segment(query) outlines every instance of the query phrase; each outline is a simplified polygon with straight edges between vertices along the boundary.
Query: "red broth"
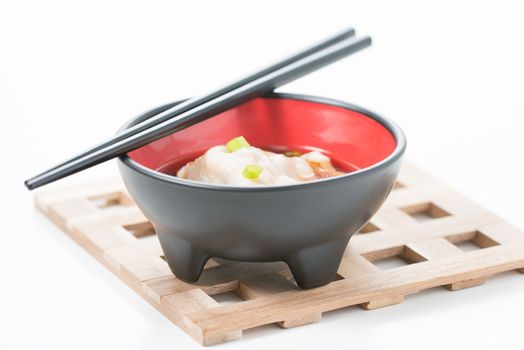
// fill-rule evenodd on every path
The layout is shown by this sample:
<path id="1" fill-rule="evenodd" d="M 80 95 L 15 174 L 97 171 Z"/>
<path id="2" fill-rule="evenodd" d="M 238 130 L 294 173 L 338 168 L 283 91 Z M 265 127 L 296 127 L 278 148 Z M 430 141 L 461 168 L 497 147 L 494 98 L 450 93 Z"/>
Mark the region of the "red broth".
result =
<path id="1" fill-rule="evenodd" d="M 299 147 L 291 149 L 279 146 L 272 146 L 268 147 L 261 147 L 262 149 L 277 153 L 295 152 L 306 153 L 315 150 L 319 151 L 329 157 L 330 157 L 332 163 L 336 170 L 345 173 L 349 173 L 358 170 L 358 168 L 352 164 L 335 156 L 335 155 L 325 151 L 310 147 Z M 176 174 L 183 166 L 199 157 L 205 153 L 205 151 L 199 151 L 164 163 L 155 170 L 169 175 L 176 176 Z"/>

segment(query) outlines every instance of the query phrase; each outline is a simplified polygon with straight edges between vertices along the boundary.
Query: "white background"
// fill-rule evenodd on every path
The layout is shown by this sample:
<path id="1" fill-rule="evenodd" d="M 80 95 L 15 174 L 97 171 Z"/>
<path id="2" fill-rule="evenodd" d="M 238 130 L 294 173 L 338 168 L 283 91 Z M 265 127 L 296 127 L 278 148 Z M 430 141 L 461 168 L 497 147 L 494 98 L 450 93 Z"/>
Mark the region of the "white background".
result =
<path id="1" fill-rule="evenodd" d="M 363 1 L 359 2 L 225 1 L 196 2 L 152 1 L 0 1 L 0 176 L 1 180 L 0 285 L 0 349 L 145 349 L 183 349 L 200 347 L 136 295 L 32 208 L 32 194 L 24 189 L 22 180 L 112 135 L 125 120 L 159 104 L 205 92 L 349 25 L 374 38 L 374 47 L 291 84 L 280 90 L 331 97 L 353 102 L 392 117 L 403 127 L 409 140 L 407 158 L 520 227 L 524 227 L 523 205 L 524 49 L 524 10 L 519 1 Z M 245 332 L 242 340 L 220 345 L 215 349 L 319 348 L 347 348 L 432 349 L 453 348 L 498 349 L 522 348 L 522 323 L 524 319 L 524 276 L 511 272 L 490 279 L 486 285 L 454 293 L 436 289 L 409 296 L 403 304 L 373 311 L 351 308 L 325 314 L 322 322 L 286 331 L 270 326 Z M 59 185 L 118 174 L 112 162 L 63 181 Z"/>

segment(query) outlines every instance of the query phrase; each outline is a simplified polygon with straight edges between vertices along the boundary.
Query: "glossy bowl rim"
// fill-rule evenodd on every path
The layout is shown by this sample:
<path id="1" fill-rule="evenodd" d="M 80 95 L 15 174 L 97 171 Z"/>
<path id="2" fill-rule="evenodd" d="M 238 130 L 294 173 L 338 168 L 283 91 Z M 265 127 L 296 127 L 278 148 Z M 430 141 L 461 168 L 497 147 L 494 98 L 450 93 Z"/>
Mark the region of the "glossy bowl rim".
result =
<path id="1" fill-rule="evenodd" d="M 302 101 L 318 103 L 343 108 L 357 112 L 376 121 L 388 130 L 392 135 L 396 142 L 396 147 L 387 157 L 372 165 L 343 175 L 296 184 L 245 187 L 222 184 L 216 184 L 184 179 L 180 179 L 175 176 L 162 173 L 149 168 L 130 158 L 127 154 L 119 157 L 118 160 L 126 166 L 134 171 L 172 185 L 178 185 L 198 189 L 243 192 L 261 192 L 300 189 L 312 186 L 319 186 L 323 184 L 334 183 L 362 176 L 377 171 L 381 168 L 389 165 L 393 163 L 401 157 L 405 151 L 407 143 L 405 135 L 401 128 L 394 122 L 388 118 L 364 108 L 350 103 L 334 99 L 322 97 L 292 93 L 271 93 L 261 98 L 290 99 Z M 151 112 L 156 109 L 152 109 L 130 120 L 121 127 L 119 131 L 129 127 L 134 121 Z M 172 102 L 155 108 L 160 109 L 165 106 L 176 103 Z"/>

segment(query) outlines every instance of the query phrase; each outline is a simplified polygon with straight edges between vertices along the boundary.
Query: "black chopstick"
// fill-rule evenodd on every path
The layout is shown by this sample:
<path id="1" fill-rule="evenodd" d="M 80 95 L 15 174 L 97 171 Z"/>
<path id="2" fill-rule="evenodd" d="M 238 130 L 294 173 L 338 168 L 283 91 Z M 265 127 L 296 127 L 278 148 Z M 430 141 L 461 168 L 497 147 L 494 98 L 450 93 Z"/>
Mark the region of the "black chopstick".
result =
<path id="1" fill-rule="evenodd" d="M 240 79 L 214 90 L 204 95 L 195 97 L 182 102 L 173 107 L 129 128 L 122 131 L 118 134 L 103 142 L 62 163 L 58 164 L 52 168 L 47 170 L 47 172 L 60 167 L 72 161 L 83 157 L 88 154 L 125 139 L 131 136 L 182 113 L 250 82 L 303 58 L 343 40 L 351 37 L 355 35 L 355 30 L 352 28 L 347 28 L 313 45 L 301 50 L 290 56 Z"/>
<path id="2" fill-rule="evenodd" d="M 121 155 L 206 119 L 249 100 L 266 94 L 274 89 L 323 67 L 351 54 L 370 46 L 372 40 L 368 37 L 358 38 L 352 37 L 341 41 L 309 55 L 214 98 L 180 114 L 172 118 L 159 123 L 119 141 L 76 158 L 26 181 L 25 184 L 28 189 L 33 189 L 57 180 Z"/>

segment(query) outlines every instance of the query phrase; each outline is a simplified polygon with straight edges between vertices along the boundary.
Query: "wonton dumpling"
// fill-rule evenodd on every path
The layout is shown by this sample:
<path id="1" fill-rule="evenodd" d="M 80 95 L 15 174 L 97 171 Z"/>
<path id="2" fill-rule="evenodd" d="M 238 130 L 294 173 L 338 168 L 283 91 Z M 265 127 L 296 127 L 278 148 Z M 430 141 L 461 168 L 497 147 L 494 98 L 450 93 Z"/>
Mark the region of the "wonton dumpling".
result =
<path id="1" fill-rule="evenodd" d="M 195 160 L 187 164 L 178 171 L 177 176 L 181 178 L 211 183 L 239 186 L 281 185 L 295 184 L 326 177 L 329 172 L 332 176 L 342 174 L 334 169 L 329 158 L 317 151 L 310 152 L 299 156 L 288 157 L 282 154 L 267 151 L 251 146 L 245 146 L 231 152 L 225 145 L 211 147 L 206 153 Z M 254 178 L 245 177 L 245 167 L 254 165 L 259 171 Z"/>

